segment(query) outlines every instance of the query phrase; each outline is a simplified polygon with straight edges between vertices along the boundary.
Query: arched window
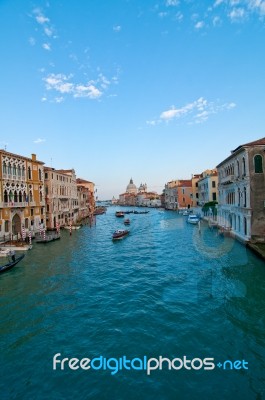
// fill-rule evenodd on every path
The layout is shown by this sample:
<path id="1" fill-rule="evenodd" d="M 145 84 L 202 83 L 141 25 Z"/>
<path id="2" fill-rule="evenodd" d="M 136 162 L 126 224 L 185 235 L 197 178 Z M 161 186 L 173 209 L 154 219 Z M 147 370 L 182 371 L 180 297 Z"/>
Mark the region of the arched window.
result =
<path id="1" fill-rule="evenodd" d="M 31 179 L 31 169 L 32 168 L 28 167 L 28 179 Z"/>
<path id="2" fill-rule="evenodd" d="M 6 162 L 3 162 L 3 173 L 6 174 L 7 173 L 7 169 Z"/>
<path id="3" fill-rule="evenodd" d="M 9 162 L 8 167 L 8 174 L 11 175 L 11 165 Z"/>
<path id="4" fill-rule="evenodd" d="M 25 227 L 27 230 L 29 226 L 28 219 L 29 218 L 25 218 Z"/>
<path id="5" fill-rule="evenodd" d="M 241 196 L 240 189 L 238 187 L 238 205 L 240 208 L 241 200 L 240 201 Z"/>
<path id="6" fill-rule="evenodd" d="M 18 173 L 19 178 L 21 175 L 21 168 L 19 165 L 17 169 Z"/>
<path id="7" fill-rule="evenodd" d="M 247 200 L 246 191 L 246 187 L 244 187 L 243 197 L 244 203 L 244 207 L 248 206 L 247 205 Z"/>
<path id="8" fill-rule="evenodd" d="M 239 178 L 240 174 L 240 167 L 239 160 L 237 160 L 237 175 Z"/>
<path id="9" fill-rule="evenodd" d="M 25 167 L 23 165 L 22 170 L 22 177 L 25 177 Z"/>
<path id="10" fill-rule="evenodd" d="M 41 190 L 40 193 L 40 202 L 42 202 L 43 198 Z"/>
<path id="11" fill-rule="evenodd" d="M 14 202 L 17 203 L 18 199 L 17 191 L 15 189 L 14 194 Z"/>
<path id="12" fill-rule="evenodd" d="M 29 201 L 32 202 L 33 202 L 33 199 L 32 192 L 30 189 L 29 194 Z"/>
<path id="13" fill-rule="evenodd" d="M 247 229 L 247 220 L 245 216 L 244 219 L 244 234 L 247 235 L 248 234 Z"/>
<path id="14" fill-rule="evenodd" d="M 42 176 L 41 169 L 39 169 L 39 180 L 42 180 Z"/>
<path id="15" fill-rule="evenodd" d="M 255 155 L 254 159 L 254 163 L 255 173 L 263 173 L 263 160 L 261 155 Z"/>
<path id="16" fill-rule="evenodd" d="M 22 200 L 22 193 L 23 192 L 19 191 L 19 201 L 21 204 Z"/>
<path id="17" fill-rule="evenodd" d="M 7 203 L 8 201 L 8 194 L 6 189 L 4 192 L 4 202 Z"/>
<path id="18" fill-rule="evenodd" d="M 242 175 L 245 176 L 246 174 L 246 168 L 245 159 L 243 156 L 242 163 Z"/>
<path id="19" fill-rule="evenodd" d="M 16 175 L 17 173 L 17 169 L 16 165 L 13 165 L 13 175 Z"/>

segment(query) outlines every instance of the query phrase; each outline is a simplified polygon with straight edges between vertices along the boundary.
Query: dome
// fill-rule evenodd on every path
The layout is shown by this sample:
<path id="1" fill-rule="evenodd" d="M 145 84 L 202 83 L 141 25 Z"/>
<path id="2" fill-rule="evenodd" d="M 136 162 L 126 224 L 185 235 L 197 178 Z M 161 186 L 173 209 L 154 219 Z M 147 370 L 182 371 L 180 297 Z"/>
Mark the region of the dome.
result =
<path id="1" fill-rule="evenodd" d="M 133 181 L 131 177 L 129 184 L 127 185 L 126 192 L 128 193 L 132 193 L 136 194 L 137 192 L 137 188 L 135 184 L 134 185 Z"/>

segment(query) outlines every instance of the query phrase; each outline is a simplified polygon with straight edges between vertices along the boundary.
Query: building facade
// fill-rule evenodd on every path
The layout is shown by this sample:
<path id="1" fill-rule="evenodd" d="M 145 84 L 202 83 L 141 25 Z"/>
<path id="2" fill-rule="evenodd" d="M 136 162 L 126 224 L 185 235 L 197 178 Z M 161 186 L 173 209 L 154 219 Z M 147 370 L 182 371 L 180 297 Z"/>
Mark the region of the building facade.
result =
<path id="1" fill-rule="evenodd" d="M 232 235 L 244 242 L 251 241 L 265 241 L 265 179 L 264 162 L 265 138 L 242 145 L 233 150 L 229 156 L 217 166 L 219 181 L 219 191 L 218 222 L 219 226 L 230 231 Z"/>
<path id="2" fill-rule="evenodd" d="M 79 205 L 75 171 L 74 169 L 68 170 L 55 170 L 54 168 L 44 167 L 45 179 L 45 190 L 46 212 L 46 222 L 47 228 L 56 228 L 57 224 L 62 227 L 71 223 L 75 223 L 78 221 L 79 213 Z"/>
<path id="3" fill-rule="evenodd" d="M 45 207 L 44 184 L 44 171 L 43 162 L 39 161 L 34 153 L 30 158 L 8 152 L 4 150 L 0 150 L 0 163 L 1 167 L 0 172 L 0 240 L 17 239 L 27 236 L 30 230 L 33 234 L 39 230 L 40 226 L 45 228 Z"/>
<path id="4" fill-rule="evenodd" d="M 207 170 L 203 172 L 200 176 L 199 180 L 197 181 L 198 185 L 198 189 L 199 205 L 202 206 L 206 203 L 214 201 L 218 202 L 218 176 L 217 169 L 213 169 L 211 170 Z"/>

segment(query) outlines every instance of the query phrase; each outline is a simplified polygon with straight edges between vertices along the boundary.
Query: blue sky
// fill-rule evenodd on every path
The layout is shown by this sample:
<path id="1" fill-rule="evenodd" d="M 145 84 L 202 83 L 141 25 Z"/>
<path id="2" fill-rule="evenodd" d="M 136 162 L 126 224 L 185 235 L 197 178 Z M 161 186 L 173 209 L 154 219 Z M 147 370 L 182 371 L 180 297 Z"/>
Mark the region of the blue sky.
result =
<path id="1" fill-rule="evenodd" d="M 77 176 L 95 182 L 100 200 L 123 193 L 131 177 L 137 185 L 145 181 L 149 189 L 161 192 L 166 182 L 175 179 L 189 178 L 193 174 L 214 167 L 239 145 L 265 136 L 264 122 L 265 100 L 265 0 L 215 0 L 211 1 L 175 0 L 154 1 L 150 0 L 80 0 L 42 1 L 0 0 L 1 51 L 0 132 L 0 147 L 27 157 L 36 152 L 38 159 L 55 168 L 75 168 Z"/>

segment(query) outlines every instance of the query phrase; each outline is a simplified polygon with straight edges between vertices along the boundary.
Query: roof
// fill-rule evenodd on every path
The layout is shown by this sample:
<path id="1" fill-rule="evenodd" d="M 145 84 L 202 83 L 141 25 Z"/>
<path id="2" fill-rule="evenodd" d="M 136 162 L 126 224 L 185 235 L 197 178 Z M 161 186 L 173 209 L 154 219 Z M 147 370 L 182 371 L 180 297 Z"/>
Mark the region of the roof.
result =
<path id="1" fill-rule="evenodd" d="M 76 181 L 79 185 L 80 184 L 84 183 L 95 184 L 93 182 L 86 180 L 85 180 L 81 178 L 77 178 Z"/>
<path id="2" fill-rule="evenodd" d="M 36 159 L 36 160 L 31 159 L 33 158 L 26 157 L 22 155 L 20 155 L 13 153 L 7 151 L 3 149 L 0 149 L 0 153 L 2 153 L 4 155 L 13 157 L 17 157 L 30 162 L 34 162 L 38 163 L 42 165 L 46 164 L 45 163 Z"/>
<path id="3" fill-rule="evenodd" d="M 221 166 L 222 164 L 226 162 L 230 159 L 234 157 L 234 156 L 245 148 L 257 146 L 265 146 L 265 137 L 260 139 L 259 139 L 255 141 L 249 142 L 250 143 L 243 144 L 239 146 L 235 149 L 231 151 L 231 154 L 217 165 L 217 168 Z"/>

